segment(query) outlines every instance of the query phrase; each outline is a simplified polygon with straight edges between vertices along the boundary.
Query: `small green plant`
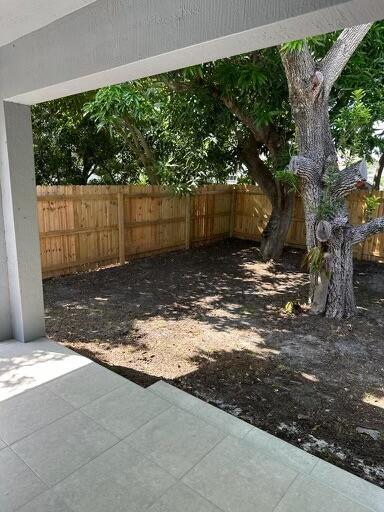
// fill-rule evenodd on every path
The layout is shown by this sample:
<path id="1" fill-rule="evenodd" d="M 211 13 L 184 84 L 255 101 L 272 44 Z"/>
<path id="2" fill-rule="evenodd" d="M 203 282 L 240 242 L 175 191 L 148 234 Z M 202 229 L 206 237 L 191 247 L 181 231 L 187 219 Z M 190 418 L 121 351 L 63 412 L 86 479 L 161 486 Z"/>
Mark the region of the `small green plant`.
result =
<path id="1" fill-rule="evenodd" d="M 300 40 L 295 40 L 282 44 L 280 49 L 283 54 L 298 52 L 302 51 L 307 41 L 306 39 L 302 39 Z"/>
<path id="2" fill-rule="evenodd" d="M 283 170 L 275 171 L 274 175 L 275 179 L 276 179 L 280 182 L 286 185 L 289 191 L 294 191 L 298 193 L 299 191 L 300 180 L 298 176 L 290 171 L 286 169 Z"/>
<path id="3" fill-rule="evenodd" d="M 326 268 L 326 263 L 324 255 L 324 252 L 321 247 L 316 246 L 309 251 L 304 258 L 303 262 L 303 266 L 307 267 L 311 273 L 318 273 Z"/>
<path id="4" fill-rule="evenodd" d="M 370 220 L 371 220 L 376 210 L 379 206 L 382 201 L 382 198 L 375 196 L 371 194 L 367 196 L 365 200 L 364 211 L 365 220 L 369 221 Z"/>
<path id="5" fill-rule="evenodd" d="M 323 178 L 323 182 L 324 186 L 321 196 L 320 203 L 316 211 L 317 216 L 318 220 L 328 220 L 332 218 L 342 205 L 342 200 L 333 198 L 333 193 L 338 184 L 339 178 L 339 172 L 337 166 L 333 166 L 328 169 Z"/>
<path id="6" fill-rule="evenodd" d="M 289 315 L 293 314 L 294 307 L 294 303 L 293 301 L 289 301 L 285 304 L 284 309 L 285 313 Z"/>
<path id="7" fill-rule="evenodd" d="M 299 302 L 297 301 L 289 301 L 285 304 L 284 309 L 285 314 L 289 315 L 298 314 L 301 312 L 302 312 L 302 308 Z"/>

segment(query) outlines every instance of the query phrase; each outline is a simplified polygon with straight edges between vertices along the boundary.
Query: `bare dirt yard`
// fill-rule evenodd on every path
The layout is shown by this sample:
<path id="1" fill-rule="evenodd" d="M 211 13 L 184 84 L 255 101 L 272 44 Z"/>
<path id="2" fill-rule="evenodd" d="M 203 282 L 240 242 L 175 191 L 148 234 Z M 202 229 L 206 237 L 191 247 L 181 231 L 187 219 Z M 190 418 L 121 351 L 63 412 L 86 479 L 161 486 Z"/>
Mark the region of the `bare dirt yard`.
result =
<path id="1" fill-rule="evenodd" d="M 146 387 L 161 378 L 245 420 L 368 480 L 384 487 L 384 264 L 355 264 L 355 282 L 359 314 L 351 320 L 335 321 L 309 315 L 305 310 L 289 317 L 283 310 L 287 301 L 298 300 L 305 303 L 308 278 L 301 266 L 303 252 L 288 250 L 280 264 L 264 263 L 260 261 L 257 245 L 249 242 L 227 241 L 216 245 L 139 260 L 123 266 L 46 280 L 44 284 L 48 333 L 54 339 Z"/>

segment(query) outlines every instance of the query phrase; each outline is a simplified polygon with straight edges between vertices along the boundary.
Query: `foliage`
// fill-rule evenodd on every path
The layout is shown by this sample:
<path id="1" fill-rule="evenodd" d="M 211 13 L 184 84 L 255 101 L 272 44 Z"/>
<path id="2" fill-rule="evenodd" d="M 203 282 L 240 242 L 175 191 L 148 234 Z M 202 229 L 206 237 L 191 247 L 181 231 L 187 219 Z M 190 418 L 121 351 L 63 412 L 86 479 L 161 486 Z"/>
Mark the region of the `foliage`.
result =
<path id="1" fill-rule="evenodd" d="M 209 114 L 220 120 L 214 112 L 210 112 L 196 100 L 172 93 L 164 83 L 158 79 L 146 79 L 133 83 L 129 82 L 118 86 L 114 86 L 98 91 L 94 99 L 85 106 L 85 112 L 96 123 L 99 130 L 107 130 L 112 137 L 120 138 L 127 149 L 134 157 L 136 164 L 152 183 L 160 183 L 168 185 L 176 190 L 190 190 L 200 184 L 212 181 L 223 181 L 230 170 L 228 163 L 231 159 L 231 136 L 226 132 L 216 135 L 212 133 L 212 119 Z"/>
<path id="2" fill-rule="evenodd" d="M 118 141 L 110 138 L 107 134 L 98 132 L 93 122 L 88 119 L 84 118 L 82 109 L 85 102 L 89 99 L 90 95 L 80 95 L 38 105 L 32 108 L 32 121 L 33 125 L 36 178 L 38 184 L 46 185 L 61 184 L 85 184 L 92 180 L 108 183 L 124 180 L 124 176 L 118 177 L 117 170 L 119 160 L 124 161 L 127 157 Z"/>
<path id="3" fill-rule="evenodd" d="M 287 190 L 297 189 L 298 183 L 284 170 L 296 145 L 294 127 L 291 118 L 286 80 L 278 49 L 274 47 L 195 66 L 155 77 L 105 88 L 93 93 L 66 98 L 34 107 L 33 114 L 37 178 L 39 183 L 84 183 L 88 182 L 113 183 L 147 182 L 151 178 L 179 190 L 191 190 L 200 184 L 225 181 L 229 174 L 242 174 L 241 181 L 256 180 L 244 150 L 251 142 L 252 150 L 258 154 L 274 178 Z M 370 159 L 373 152 L 380 154 L 384 151 L 383 130 L 378 128 L 384 117 L 383 68 L 384 22 L 374 25 L 338 80 L 332 93 L 330 111 L 333 134 L 343 157 L 347 160 L 358 156 Z M 324 55 L 336 38 L 337 32 L 317 37 L 287 43 L 282 46 L 282 52 L 301 51 L 306 43 L 318 57 Z M 264 134 L 277 133 L 281 139 L 278 151 L 272 151 L 266 142 L 267 136 L 257 141 L 250 139 L 252 129 Z M 330 207 L 325 197 L 321 215 L 330 215 Z"/>
<path id="4" fill-rule="evenodd" d="M 383 200 L 381 197 L 371 194 L 366 197 L 364 207 L 364 212 L 365 220 L 368 221 L 372 219 L 375 212 L 382 202 Z"/>
<path id="5" fill-rule="evenodd" d="M 313 274 L 317 274 L 326 268 L 326 261 L 323 250 L 320 246 L 316 246 L 309 250 L 304 258 L 303 262 L 303 266 L 307 267 L 309 271 Z"/>
<path id="6" fill-rule="evenodd" d="M 380 126 L 384 118 L 384 75 L 383 71 L 384 59 L 384 22 L 380 21 L 373 25 L 358 48 L 349 61 L 343 72 L 335 84 L 333 89 L 330 107 L 331 121 L 336 142 L 338 146 L 345 146 L 348 142 L 343 143 L 343 139 L 351 121 L 351 117 L 345 119 L 346 126 L 341 131 L 337 121 L 339 113 L 348 104 L 356 112 L 352 117 L 352 124 L 357 122 L 358 128 L 356 135 L 350 132 L 350 142 L 355 151 L 355 155 L 368 161 L 372 161 L 372 153 L 379 155 L 384 151 L 384 131 Z M 361 98 L 357 102 L 353 95 L 354 91 L 360 91 Z M 322 36 L 323 40 L 328 39 L 328 45 L 336 35 Z M 368 110 L 370 117 L 368 121 Z"/>
<path id="7" fill-rule="evenodd" d="M 198 106 L 203 115 L 210 124 L 213 137 L 222 141 L 221 146 L 227 139 L 228 154 L 230 158 L 227 162 L 228 173 L 240 175 L 240 182 L 252 182 L 265 183 L 249 157 L 262 159 L 264 171 L 272 177 L 275 169 L 283 168 L 288 164 L 290 156 L 289 143 L 294 140 L 294 130 L 289 110 L 287 85 L 285 79 L 281 61 L 277 48 L 269 48 L 230 58 L 200 65 L 168 74 L 165 79 L 174 93 L 173 97 L 183 96 L 187 104 L 191 103 Z M 283 176 L 280 185 L 283 189 L 293 183 Z M 273 131 L 275 138 L 269 136 Z M 204 126 L 206 121 L 201 120 Z"/>
<path id="8" fill-rule="evenodd" d="M 323 184 L 320 201 L 316 211 L 318 221 L 323 220 L 327 220 L 331 219 L 338 210 L 342 204 L 342 200 L 336 200 L 333 194 L 337 186 L 339 178 L 339 173 L 337 167 L 330 167 L 327 171 L 323 177 Z"/>
<path id="9" fill-rule="evenodd" d="M 300 189 L 300 180 L 298 176 L 290 171 L 286 169 L 282 170 L 279 170 L 275 172 L 274 171 L 274 176 L 277 180 L 286 185 L 289 191 L 293 191 L 297 193 L 299 193 Z"/>
<path id="10" fill-rule="evenodd" d="M 281 45 L 281 51 L 283 54 L 286 53 L 293 53 L 302 51 L 307 41 L 307 39 L 303 39 L 301 40 L 295 40 L 285 43 Z"/>
<path id="11" fill-rule="evenodd" d="M 360 88 L 352 92 L 350 102 L 341 108 L 334 120 L 334 132 L 338 140 L 338 149 L 347 166 L 354 158 L 364 156 L 366 153 L 365 147 L 366 141 L 370 136 L 372 132 L 372 115 L 371 108 L 364 103 L 365 92 Z"/>

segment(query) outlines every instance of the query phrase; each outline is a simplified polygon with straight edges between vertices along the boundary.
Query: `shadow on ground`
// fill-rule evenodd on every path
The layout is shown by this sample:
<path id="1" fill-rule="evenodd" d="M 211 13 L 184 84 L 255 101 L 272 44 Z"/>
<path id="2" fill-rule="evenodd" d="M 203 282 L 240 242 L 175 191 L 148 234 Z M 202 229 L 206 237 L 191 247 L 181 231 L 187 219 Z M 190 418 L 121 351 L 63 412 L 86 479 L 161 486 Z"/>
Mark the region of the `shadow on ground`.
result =
<path id="1" fill-rule="evenodd" d="M 384 299 L 384 265 L 358 264 L 354 275 L 360 315 L 348 321 L 331 321 L 306 314 L 291 317 L 284 315 L 283 306 L 288 300 L 306 301 L 308 279 L 301 266 L 302 252 L 287 251 L 280 265 L 260 262 L 257 244 L 233 241 L 186 252 L 173 253 L 134 262 L 125 266 L 48 280 L 44 283 L 48 331 L 50 336 L 145 387 L 162 378 L 256 425 L 372 481 L 384 486 L 384 346 L 382 340 Z M 355 429 L 362 427 L 377 432 L 376 439 Z"/>

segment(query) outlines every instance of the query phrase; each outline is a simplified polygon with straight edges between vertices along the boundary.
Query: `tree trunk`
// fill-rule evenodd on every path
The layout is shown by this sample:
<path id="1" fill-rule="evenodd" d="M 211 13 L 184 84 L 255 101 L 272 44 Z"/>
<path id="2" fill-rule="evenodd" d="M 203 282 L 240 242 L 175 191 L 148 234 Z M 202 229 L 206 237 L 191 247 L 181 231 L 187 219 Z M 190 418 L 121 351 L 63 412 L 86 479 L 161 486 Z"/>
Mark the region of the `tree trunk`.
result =
<path id="1" fill-rule="evenodd" d="M 316 63 L 306 43 L 298 50 L 282 52 L 282 58 L 288 82 L 291 107 L 297 130 L 299 155 L 291 159 L 290 170 L 301 178 L 306 228 L 306 240 L 310 263 L 310 298 L 312 313 L 323 313 L 330 318 L 342 318 L 352 316 L 355 310 L 355 301 L 353 287 L 353 244 L 359 242 L 364 237 L 384 228 L 384 220 L 376 219 L 366 227 L 354 228 L 349 224 L 346 198 L 349 193 L 361 187 L 366 182 L 366 166 L 362 161 L 343 170 L 339 169 L 336 149 L 332 138 L 329 117 L 329 96 L 332 86 L 369 28 L 369 24 L 344 30 L 322 61 Z M 316 258 L 319 253 L 322 257 Z"/>
<path id="2" fill-rule="evenodd" d="M 273 259 L 277 259 L 281 257 L 290 225 L 294 201 L 294 193 L 287 190 L 285 186 L 275 180 L 270 168 L 266 165 L 265 160 L 260 159 L 260 154 L 265 154 L 266 150 L 275 169 L 283 169 L 288 163 L 289 148 L 287 144 L 285 134 L 272 124 L 261 128 L 250 115 L 240 108 L 235 99 L 223 94 L 215 88 L 211 88 L 212 95 L 220 100 L 226 107 L 250 132 L 250 136 L 241 152 L 244 160 L 248 168 L 249 174 L 253 181 L 259 185 L 268 197 L 271 203 L 272 210 L 271 215 L 261 237 L 261 255 L 264 262 Z"/>
<path id="3" fill-rule="evenodd" d="M 353 286 L 353 246 L 351 242 L 349 229 L 339 228 L 336 231 L 327 245 L 327 251 L 332 262 L 332 271 L 328 273 L 327 271 L 323 270 L 319 273 L 314 291 L 312 306 L 312 313 L 323 313 L 330 318 L 346 318 L 353 315 L 356 307 Z"/>
<path id="4" fill-rule="evenodd" d="M 261 236 L 261 241 L 260 248 L 263 261 L 267 261 L 271 259 L 279 259 L 282 255 L 283 250 L 290 225 L 294 202 L 294 193 L 287 190 L 285 186 L 275 180 L 271 172 L 259 155 L 259 150 L 255 141 L 251 138 L 247 146 L 243 148 L 242 155 L 248 167 L 248 171 L 251 177 L 262 189 L 268 197 L 271 203 L 272 211 L 266 227 Z"/>
<path id="5" fill-rule="evenodd" d="M 384 153 L 382 153 L 379 160 L 378 167 L 376 171 L 374 179 L 373 188 L 378 191 L 380 190 L 380 186 L 383 172 L 384 168 Z"/>
<path id="6" fill-rule="evenodd" d="M 274 260 L 281 258 L 290 226 L 294 202 L 294 193 L 288 192 L 282 188 L 279 200 L 274 202 L 269 220 L 261 236 L 261 241 L 260 248 L 263 261 Z"/>
<path id="7" fill-rule="evenodd" d="M 329 249 L 333 259 L 332 271 L 329 282 L 327 303 L 325 310 L 327 317 L 336 318 L 346 318 L 354 314 L 356 307 L 353 286 L 353 247 L 347 233 L 341 228 L 339 236 L 334 236 Z"/>

